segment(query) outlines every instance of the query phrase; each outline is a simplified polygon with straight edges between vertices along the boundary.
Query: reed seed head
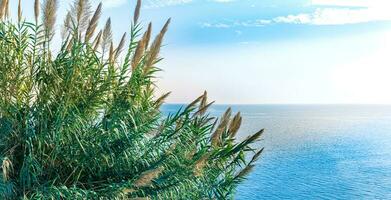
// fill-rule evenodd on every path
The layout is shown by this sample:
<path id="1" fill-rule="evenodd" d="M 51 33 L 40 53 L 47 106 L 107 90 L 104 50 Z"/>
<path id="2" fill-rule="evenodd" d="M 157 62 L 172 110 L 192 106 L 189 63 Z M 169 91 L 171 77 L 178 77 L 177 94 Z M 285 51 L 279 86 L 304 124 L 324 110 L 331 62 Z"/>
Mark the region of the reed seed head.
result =
<path id="1" fill-rule="evenodd" d="M 35 0 L 34 5 L 34 10 L 35 22 L 38 23 L 38 20 L 40 12 L 40 2 L 39 0 Z"/>
<path id="2" fill-rule="evenodd" d="M 72 13 L 68 12 L 67 13 L 64 20 L 63 26 L 61 32 L 61 36 L 63 40 L 67 37 L 69 32 L 71 28 L 71 23 L 72 19 L 71 14 Z"/>
<path id="3" fill-rule="evenodd" d="M 232 111 L 229 107 L 222 117 L 220 121 L 219 125 L 214 133 L 212 134 L 211 139 L 212 146 L 216 147 L 220 145 L 221 143 L 222 135 L 226 129 L 227 126 L 229 122 Z"/>
<path id="4" fill-rule="evenodd" d="M 231 138 L 234 138 L 236 135 L 240 127 L 242 122 L 242 118 L 240 112 L 236 114 L 232 120 L 228 129 L 228 131 L 230 135 Z"/>
<path id="5" fill-rule="evenodd" d="M 132 67 L 132 71 L 134 71 L 136 69 L 142 58 L 145 50 L 145 41 L 143 40 L 141 40 L 139 41 L 134 54 L 131 65 Z"/>
<path id="6" fill-rule="evenodd" d="M 6 0 L 7 4 L 6 2 L 5 15 L 7 19 L 10 15 L 9 12 L 9 4 L 10 0 Z"/>
<path id="7" fill-rule="evenodd" d="M 7 17 L 8 16 L 8 12 L 9 0 L 2 0 L 0 6 L 0 18 L 3 19 Z"/>
<path id="8" fill-rule="evenodd" d="M 207 104 L 207 91 L 204 91 L 203 97 L 201 101 L 199 109 L 204 111 L 199 112 L 200 115 L 204 115 L 206 110 L 207 109 L 203 109 Z"/>
<path id="9" fill-rule="evenodd" d="M 160 32 L 156 37 L 153 43 L 152 44 L 147 61 L 146 66 L 148 68 L 152 67 L 156 60 L 160 51 L 160 50 L 164 36 L 168 29 L 171 19 L 168 19 L 164 26 L 163 27 Z"/>
<path id="10" fill-rule="evenodd" d="M 144 34 L 143 37 L 145 49 L 147 49 L 149 45 L 149 42 L 151 37 L 152 27 L 152 23 L 149 23 L 148 26 L 147 30 Z"/>
<path id="11" fill-rule="evenodd" d="M 194 168 L 194 172 L 195 176 L 199 177 L 203 175 L 202 174 L 204 168 L 207 164 L 208 160 L 210 156 L 210 153 L 207 153 L 204 155 L 199 159 L 195 162 Z"/>
<path id="12" fill-rule="evenodd" d="M 45 0 L 43 8 L 43 17 L 42 19 L 46 34 L 48 38 L 52 38 L 54 34 L 54 28 L 56 20 L 58 1 L 56 0 Z"/>
<path id="13" fill-rule="evenodd" d="M 101 42 L 102 36 L 102 31 L 100 31 L 94 40 L 93 45 L 94 43 L 93 47 L 94 45 L 94 51 L 96 51 L 99 46 Z"/>
<path id="14" fill-rule="evenodd" d="M 169 92 L 165 94 L 158 98 L 155 103 L 155 107 L 158 108 L 160 107 L 171 93 L 172 92 Z"/>
<path id="15" fill-rule="evenodd" d="M 91 5 L 89 1 L 90 0 L 75 0 L 72 9 L 73 18 L 74 18 L 76 24 L 80 34 L 81 33 L 82 33 L 87 29 L 89 22 L 91 14 Z"/>
<path id="16" fill-rule="evenodd" d="M 139 15 L 140 17 L 141 4 L 141 0 L 137 0 L 137 2 L 134 13 L 134 19 L 133 17 L 134 24 L 137 24 L 138 23 Z"/>
<path id="17" fill-rule="evenodd" d="M 88 42 L 92 37 L 95 31 L 98 24 L 99 19 L 101 15 L 102 9 L 102 3 L 100 3 L 94 13 L 89 23 L 86 33 L 85 37 L 85 41 L 87 41 Z"/>
<path id="18" fill-rule="evenodd" d="M 150 185 L 154 179 L 158 178 L 159 175 L 163 172 L 164 168 L 162 166 L 155 169 L 147 171 L 141 174 L 139 178 L 134 182 L 134 186 L 138 188 L 140 187 L 144 187 Z"/>
<path id="19" fill-rule="evenodd" d="M 104 53 L 106 49 L 107 49 L 110 44 L 112 40 L 112 36 L 111 23 L 111 19 L 109 18 L 106 22 L 102 35 L 102 53 Z"/>
<path id="20" fill-rule="evenodd" d="M 191 109 L 192 108 L 201 101 L 204 95 L 204 94 L 200 96 L 188 105 L 185 110 Z"/>
<path id="21" fill-rule="evenodd" d="M 126 33 L 124 33 L 118 45 L 118 46 L 115 51 L 115 59 L 117 59 L 122 51 L 123 51 L 124 45 L 125 47 L 126 37 Z"/>
<path id="22" fill-rule="evenodd" d="M 9 178 L 11 171 L 12 173 L 13 167 L 11 160 L 9 158 L 5 157 L 6 158 L 3 158 L 2 164 L 1 168 L 2 167 L 3 176 L 3 180 L 7 181 Z"/>
<path id="23" fill-rule="evenodd" d="M 214 101 L 212 102 L 208 103 L 210 104 L 204 105 L 204 106 L 199 108 L 199 109 L 195 114 L 194 112 L 194 116 L 200 115 L 204 115 L 205 113 L 209 108 L 211 106 L 216 102 Z"/>
<path id="24" fill-rule="evenodd" d="M 22 11 L 21 4 L 21 0 L 18 0 L 18 22 L 20 23 L 22 19 Z"/>
<path id="25" fill-rule="evenodd" d="M 110 63 L 114 63 L 114 54 L 115 52 L 113 42 L 111 42 L 110 45 L 109 57 L 109 61 Z"/>

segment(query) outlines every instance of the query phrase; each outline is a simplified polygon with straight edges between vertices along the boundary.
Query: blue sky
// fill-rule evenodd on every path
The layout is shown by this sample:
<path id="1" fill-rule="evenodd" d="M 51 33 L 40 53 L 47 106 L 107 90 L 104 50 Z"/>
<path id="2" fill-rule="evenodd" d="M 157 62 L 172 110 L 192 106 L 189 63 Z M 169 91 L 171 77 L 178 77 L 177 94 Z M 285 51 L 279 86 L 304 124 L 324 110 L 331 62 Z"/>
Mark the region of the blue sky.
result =
<path id="1" fill-rule="evenodd" d="M 171 17 L 173 22 L 168 33 L 163 50 L 164 61 L 159 65 L 163 70 L 158 81 L 161 91 L 172 91 L 170 102 L 189 102 L 204 90 L 208 90 L 210 97 L 220 103 L 260 104 L 258 103 L 288 104 L 308 103 L 317 104 L 355 103 L 386 104 L 391 103 L 391 24 L 391 1 L 385 0 L 209 0 L 144 0 L 142 16 L 143 23 L 153 22 L 156 32 L 167 18 Z M 118 39 L 129 27 L 134 1 L 128 0 L 102 0 L 105 6 L 103 18 L 112 17 L 114 32 Z M 31 1 L 23 0 L 25 15 L 31 17 Z M 59 17 L 63 16 L 71 1 L 60 1 L 61 5 Z"/>

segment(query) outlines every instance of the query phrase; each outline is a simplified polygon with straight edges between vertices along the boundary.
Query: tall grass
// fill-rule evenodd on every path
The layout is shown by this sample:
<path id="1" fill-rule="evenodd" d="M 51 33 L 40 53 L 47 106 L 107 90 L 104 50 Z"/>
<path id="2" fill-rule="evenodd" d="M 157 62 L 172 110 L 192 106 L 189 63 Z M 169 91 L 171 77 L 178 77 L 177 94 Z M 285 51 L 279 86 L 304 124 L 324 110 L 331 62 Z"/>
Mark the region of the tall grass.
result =
<path id="1" fill-rule="evenodd" d="M 174 114 L 164 117 L 159 109 L 168 95 L 155 97 L 155 74 L 161 70 L 155 66 L 160 61 L 159 52 L 170 21 L 166 23 L 154 39 L 151 38 L 152 24 L 144 33 L 139 20 L 141 1 L 137 3 L 129 35 L 124 34 L 118 45 L 112 42 L 111 19 L 107 20 L 103 30 L 97 30 L 102 8 L 100 3 L 93 12 L 89 0 L 76 0 L 66 18 L 61 32 L 63 39 L 57 54 L 52 49 L 58 0 L 34 1 L 35 22 L 29 22 L 24 20 L 20 4 L 17 23 L 10 19 L 8 9 L 9 0 L 1 0 L 0 11 L 0 164 L 2 169 L 0 179 L 0 199 L 223 199 L 232 198 L 235 188 L 252 169 L 262 150 L 253 149 L 249 146 L 259 139 L 263 130 L 241 141 L 234 139 L 242 120 L 239 113 L 233 117 L 230 109 L 219 119 L 210 116 L 206 111 L 210 106 L 206 93 Z M 125 48 L 126 37 L 130 37 L 129 45 Z"/>

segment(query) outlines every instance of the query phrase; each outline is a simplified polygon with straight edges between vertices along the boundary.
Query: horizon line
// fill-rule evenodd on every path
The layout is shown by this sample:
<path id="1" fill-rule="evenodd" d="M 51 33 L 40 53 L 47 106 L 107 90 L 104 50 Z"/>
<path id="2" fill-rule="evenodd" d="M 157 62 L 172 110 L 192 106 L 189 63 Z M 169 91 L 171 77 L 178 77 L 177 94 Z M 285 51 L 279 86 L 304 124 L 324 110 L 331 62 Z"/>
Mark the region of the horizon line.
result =
<path id="1" fill-rule="evenodd" d="M 354 105 L 361 106 L 359 105 L 366 106 L 391 106 L 391 103 L 215 103 L 212 105 Z M 164 103 L 163 105 L 187 105 L 191 103 L 172 102 L 168 103 Z"/>

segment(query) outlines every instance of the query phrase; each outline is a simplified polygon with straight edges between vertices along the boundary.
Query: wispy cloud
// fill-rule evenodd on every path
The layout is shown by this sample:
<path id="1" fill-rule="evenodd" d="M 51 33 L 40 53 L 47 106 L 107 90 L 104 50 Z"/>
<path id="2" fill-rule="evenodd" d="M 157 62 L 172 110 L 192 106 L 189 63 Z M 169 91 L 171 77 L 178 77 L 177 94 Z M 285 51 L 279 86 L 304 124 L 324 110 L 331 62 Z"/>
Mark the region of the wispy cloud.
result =
<path id="1" fill-rule="evenodd" d="M 312 13 L 304 13 L 296 15 L 281 16 L 273 19 L 274 22 L 279 23 L 307 24 L 316 25 L 335 25 L 354 24 L 371 22 L 378 21 L 391 21 L 391 12 L 386 11 L 381 9 L 363 8 L 358 9 L 346 8 L 318 8 Z"/>
<path id="2" fill-rule="evenodd" d="M 255 20 L 239 21 L 229 21 L 213 23 L 209 22 L 200 23 L 201 27 L 208 28 L 224 28 L 243 27 L 262 27 L 266 25 L 268 25 L 274 22 L 274 20 L 260 19 L 259 20 Z"/>
<path id="3" fill-rule="evenodd" d="M 149 1 L 145 1 L 144 4 L 146 8 L 158 8 L 162 7 L 171 6 L 179 5 L 193 2 L 193 0 L 147 0 Z"/>
<path id="4" fill-rule="evenodd" d="M 355 7 L 381 7 L 385 6 L 390 5 L 390 4 L 389 0 L 312 0 L 311 3 L 313 5 L 333 6 Z"/>
<path id="5" fill-rule="evenodd" d="M 259 27 L 272 24 L 296 24 L 319 25 L 339 25 L 386 21 L 391 21 L 391 13 L 389 9 L 391 6 L 391 1 L 379 0 L 373 0 L 369 1 L 363 0 L 312 0 L 312 6 L 317 6 L 317 8 L 312 12 L 280 16 L 268 19 L 262 19 L 243 21 L 234 21 L 222 23 L 203 23 L 202 27 L 226 28 L 235 27 Z"/>

